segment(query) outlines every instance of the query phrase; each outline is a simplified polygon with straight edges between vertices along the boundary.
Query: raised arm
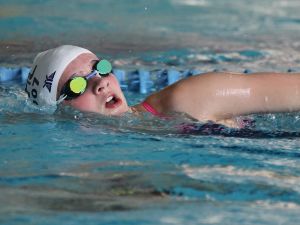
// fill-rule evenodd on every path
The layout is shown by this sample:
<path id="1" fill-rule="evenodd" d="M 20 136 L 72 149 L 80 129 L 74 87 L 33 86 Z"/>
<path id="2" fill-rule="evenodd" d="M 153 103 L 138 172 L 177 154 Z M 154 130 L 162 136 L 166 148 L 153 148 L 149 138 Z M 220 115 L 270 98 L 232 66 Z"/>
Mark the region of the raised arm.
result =
<path id="1" fill-rule="evenodd" d="M 300 74 L 274 73 L 256 73 L 248 75 L 229 73 L 209 73 L 195 76 L 180 81 L 147 98 L 147 101 L 162 113 L 168 113 L 173 111 L 184 112 L 199 120 L 212 120 L 217 121 L 231 118 L 237 116 L 255 113 L 287 112 L 300 111 Z"/>

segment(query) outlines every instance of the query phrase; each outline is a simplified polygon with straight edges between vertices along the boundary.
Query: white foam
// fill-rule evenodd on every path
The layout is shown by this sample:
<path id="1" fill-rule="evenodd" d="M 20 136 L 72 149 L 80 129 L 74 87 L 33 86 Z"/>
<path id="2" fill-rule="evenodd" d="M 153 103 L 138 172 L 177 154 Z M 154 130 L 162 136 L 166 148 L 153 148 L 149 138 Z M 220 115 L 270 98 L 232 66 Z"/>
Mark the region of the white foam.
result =
<path id="1" fill-rule="evenodd" d="M 186 1 L 178 0 L 171 0 L 171 3 L 178 5 L 182 5 L 195 6 L 201 6 L 201 7 L 209 5 L 208 1 L 204 0 L 184 0 Z"/>
<path id="2" fill-rule="evenodd" d="M 207 179 L 209 180 L 213 178 L 220 177 L 224 180 L 238 182 L 242 182 L 246 180 L 261 181 L 265 182 L 271 185 L 275 185 L 281 188 L 288 188 L 300 193 L 300 176 L 278 174 L 278 173 L 266 170 L 256 170 L 238 169 L 233 166 L 223 166 L 201 167 L 193 168 L 189 166 L 185 165 L 183 168 L 183 172 L 188 176 L 194 179 Z"/>
<path id="3" fill-rule="evenodd" d="M 257 206 L 266 208 L 267 209 L 287 209 L 298 210 L 300 209 L 300 205 L 297 204 L 292 202 L 280 202 L 266 201 L 258 200 L 260 201 L 255 201 L 253 206 Z"/>

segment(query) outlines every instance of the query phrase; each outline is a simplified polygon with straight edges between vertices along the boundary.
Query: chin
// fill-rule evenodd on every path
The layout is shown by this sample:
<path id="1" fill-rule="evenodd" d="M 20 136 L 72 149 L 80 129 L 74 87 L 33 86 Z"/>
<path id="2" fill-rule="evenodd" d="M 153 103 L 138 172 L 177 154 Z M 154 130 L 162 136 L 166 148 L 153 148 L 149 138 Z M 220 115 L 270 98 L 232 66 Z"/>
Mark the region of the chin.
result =
<path id="1" fill-rule="evenodd" d="M 115 111 L 114 111 L 112 115 L 117 116 L 121 116 L 125 113 L 128 112 L 128 107 L 123 107 L 119 109 L 118 109 Z"/>
<path id="2" fill-rule="evenodd" d="M 118 107 L 112 108 L 105 108 L 104 113 L 101 114 L 107 115 L 110 116 L 108 115 L 115 116 L 121 116 L 125 113 L 128 112 L 129 108 L 128 108 L 127 104 L 124 104 L 120 105 Z"/>

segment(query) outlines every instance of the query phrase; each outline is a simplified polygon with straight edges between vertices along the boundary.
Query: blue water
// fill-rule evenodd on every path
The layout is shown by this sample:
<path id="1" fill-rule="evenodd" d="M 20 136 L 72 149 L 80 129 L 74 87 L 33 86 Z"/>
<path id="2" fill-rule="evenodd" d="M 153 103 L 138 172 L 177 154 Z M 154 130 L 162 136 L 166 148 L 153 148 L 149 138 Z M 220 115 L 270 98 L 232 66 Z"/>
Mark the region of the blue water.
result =
<path id="1" fill-rule="evenodd" d="M 142 120 L 126 114 L 123 118 L 108 118 L 93 114 L 83 113 L 67 108 L 61 108 L 53 114 L 32 108 L 27 102 L 23 84 L 19 80 L 0 83 L 0 224 L 192 224 L 299 224 L 300 194 L 300 113 L 250 115 L 256 122 L 256 126 L 245 130 L 226 129 L 221 132 L 217 130 L 199 131 L 192 134 L 180 134 L 175 127 L 188 119 L 182 117 L 176 121 L 160 121 L 146 114 Z M 131 71 L 142 68 L 148 70 L 171 68 L 178 70 L 185 69 L 196 69 L 202 72 L 217 70 L 228 70 L 240 72 L 300 70 L 299 66 L 300 2 L 267 0 L 253 1 L 246 0 L 234 1 L 223 0 L 107 1 L 79 0 L 66 3 L 58 0 L 46 1 L 22 0 L 0 1 L 0 66 L 11 67 L 29 66 L 35 54 L 44 49 L 66 43 L 79 44 L 111 59 L 115 68 Z M 131 105 L 144 99 L 146 95 L 126 91 L 126 97 Z"/>

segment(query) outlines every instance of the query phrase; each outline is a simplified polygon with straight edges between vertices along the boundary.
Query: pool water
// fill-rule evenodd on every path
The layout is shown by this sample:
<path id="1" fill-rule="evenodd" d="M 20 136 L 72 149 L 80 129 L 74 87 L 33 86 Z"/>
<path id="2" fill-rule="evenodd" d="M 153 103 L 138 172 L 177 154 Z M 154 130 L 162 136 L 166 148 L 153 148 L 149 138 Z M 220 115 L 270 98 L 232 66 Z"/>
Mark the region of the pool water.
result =
<path id="1" fill-rule="evenodd" d="M 162 121 L 147 114 L 140 118 L 136 118 L 129 114 L 121 118 L 115 118 L 80 112 L 69 108 L 59 108 L 54 114 L 34 108 L 27 102 L 23 82 L 14 80 L 0 83 L 0 224 L 206 224 L 299 224 L 300 196 L 300 113 L 249 115 L 255 122 L 255 126 L 245 129 L 201 129 L 189 134 L 178 132 L 178 125 L 189 122 L 187 118 L 180 118 L 175 121 Z M 114 67 L 128 72 L 141 68 L 148 70 L 171 68 L 178 70 L 195 69 L 204 72 L 216 70 L 246 71 L 299 71 L 299 44 L 298 37 L 300 26 L 297 9 L 300 5 L 297 1 L 274 1 L 270 0 L 256 1 L 191 0 L 187 1 L 172 0 L 160 1 L 119 1 L 113 4 L 109 1 L 76 1 L 72 4 L 56 1 L 1 1 L 0 16 L 1 42 L 0 65 L 6 67 L 29 66 L 34 55 L 45 48 L 67 43 L 81 44 L 112 60 Z M 125 94 L 130 105 L 145 99 L 146 95 L 126 90 Z"/>

